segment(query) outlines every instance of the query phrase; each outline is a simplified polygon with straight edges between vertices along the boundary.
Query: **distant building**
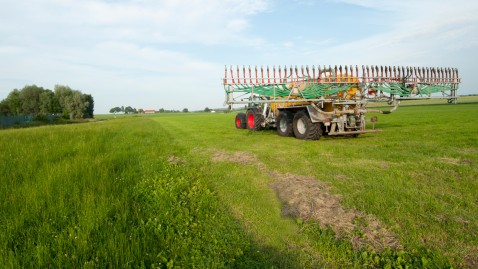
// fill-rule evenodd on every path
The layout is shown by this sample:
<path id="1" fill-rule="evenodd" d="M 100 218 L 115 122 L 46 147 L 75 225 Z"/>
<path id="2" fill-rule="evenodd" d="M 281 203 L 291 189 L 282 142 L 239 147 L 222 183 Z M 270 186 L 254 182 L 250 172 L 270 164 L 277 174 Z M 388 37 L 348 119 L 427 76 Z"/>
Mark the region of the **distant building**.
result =
<path id="1" fill-rule="evenodd" d="M 144 113 L 147 114 L 153 114 L 157 111 L 153 110 L 144 110 Z"/>

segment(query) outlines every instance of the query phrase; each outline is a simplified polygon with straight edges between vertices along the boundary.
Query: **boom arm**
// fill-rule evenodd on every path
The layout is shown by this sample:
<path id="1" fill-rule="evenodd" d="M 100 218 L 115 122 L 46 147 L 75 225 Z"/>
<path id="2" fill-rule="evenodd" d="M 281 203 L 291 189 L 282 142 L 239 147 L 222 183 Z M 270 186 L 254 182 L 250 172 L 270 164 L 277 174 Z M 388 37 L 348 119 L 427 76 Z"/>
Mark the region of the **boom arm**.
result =
<path id="1" fill-rule="evenodd" d="M 316 67 L 312 66 L 290 67 L 254 68 L 248 67 L 225 68 L 223 83 L 226 94 L 226 104 L 250 103 L 252 98 L 245 98 L 252 96 L 263 96 L 266 102 L 297 102 L 298 99 L 311 101 L 332 100 L 338 102 L 350 102 L 352 92 L 355 100 L 360 99 L 370 101 L 387 101 L 391 103 L 396 100 L 416 99 L 444 98 L 454 101 L 457 97 L 456 93 L 461 79 L 456 68 L 373 66 L 352 67 L 354 66 Z"/>

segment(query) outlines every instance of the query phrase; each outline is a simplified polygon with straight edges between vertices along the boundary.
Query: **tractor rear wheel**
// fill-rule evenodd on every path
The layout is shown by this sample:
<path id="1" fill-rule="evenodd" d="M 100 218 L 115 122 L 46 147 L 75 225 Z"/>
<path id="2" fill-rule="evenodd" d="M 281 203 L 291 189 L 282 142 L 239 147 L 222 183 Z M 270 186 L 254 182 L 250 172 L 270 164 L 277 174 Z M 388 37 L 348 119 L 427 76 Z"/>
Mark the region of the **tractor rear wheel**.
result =
<path id="1" fill-rule="evenodd" d="M 236 117 L 235 118 L 235 125 L 237 129 L 246 129 L 246 114 L 241 112 L 242 113 L 237 113 Z"/>
<path id="2" fill-rule="evenodd" d="M 281 136 L 293 136 L 294 133 L 293 128 L 293 114 L 289 111 L 283 111 L 281 112 L 280 112 L 276 120 L 277 130 L 278 134 Z"/>
<path id="3" fill-rule="evenodd" d="M 251 130 L 256 131 L 262 130 L 263 128 L 262 124 L 264 120 L 263 115 L 251 109 L 247 111 L 246 118 L 246 123 L 247 129 Z"/>
<path id="4" fill-rule="evenodd" d="M 319 140 L 322 134 L 322 129 L 319 123 L 313 123 L 310 118 L 308 114 L 304 111 L 298 111 L 294 117 L 293 122 L 293 130 L 295 137 L 299 139 L 310 140 Z"/>

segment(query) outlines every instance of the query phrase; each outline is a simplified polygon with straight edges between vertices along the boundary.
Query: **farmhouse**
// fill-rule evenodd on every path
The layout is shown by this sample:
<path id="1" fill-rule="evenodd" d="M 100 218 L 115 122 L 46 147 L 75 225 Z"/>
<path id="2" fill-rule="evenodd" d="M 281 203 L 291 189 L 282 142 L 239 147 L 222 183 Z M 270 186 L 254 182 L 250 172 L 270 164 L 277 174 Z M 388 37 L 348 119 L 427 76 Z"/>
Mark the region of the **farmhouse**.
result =
<path id="1" fill-rule="evenodd" d="M 154 108 L 153 110 L 149 109 L 151 110 L 144 110 L 144 113 L 147 114 L 154 114 L 155 112 Z"/>

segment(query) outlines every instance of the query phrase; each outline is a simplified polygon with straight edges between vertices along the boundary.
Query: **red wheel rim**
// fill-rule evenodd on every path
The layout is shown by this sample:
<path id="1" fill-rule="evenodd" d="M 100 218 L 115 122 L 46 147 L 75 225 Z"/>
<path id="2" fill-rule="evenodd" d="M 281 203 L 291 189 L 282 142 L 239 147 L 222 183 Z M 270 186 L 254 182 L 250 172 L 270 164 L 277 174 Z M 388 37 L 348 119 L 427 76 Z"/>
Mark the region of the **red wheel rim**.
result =
<path id="1" fill-rule="evenodd" d="M 248 113 L 247 122 L 249 128 L 254 128 L 254 116 L 251 112 L 249 115 Z"/>
<path id="2" fill-rule="evenodd" d="M 236 127 L 240 127 L 241 123 L 241 119 L 240 118 L 236 118 L 235 123 L 236 123 Z"/>

